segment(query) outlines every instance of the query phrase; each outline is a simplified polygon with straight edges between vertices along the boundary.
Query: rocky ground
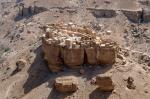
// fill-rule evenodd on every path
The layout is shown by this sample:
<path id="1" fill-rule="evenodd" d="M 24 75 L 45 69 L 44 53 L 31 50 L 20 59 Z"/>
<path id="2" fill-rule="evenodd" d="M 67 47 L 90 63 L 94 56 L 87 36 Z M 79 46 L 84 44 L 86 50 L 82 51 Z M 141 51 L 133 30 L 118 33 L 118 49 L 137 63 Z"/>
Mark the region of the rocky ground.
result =
<path id="1" fill-rule="evenodd" d="M 36 0 L 38 1 L 30 0 L 0 0 L 0 99 L 149 99 L 150 95 L 150 27 L 150 0 L 82 0 Z M 41 38 L 43 34 L 43 26 L 48 23 L 61 23 L 59 22 L 67 23 L 72 22 L 76 24 L 83 25 L 87 25 L 91 27 L 97 33 L 103 35 L 104 38 L 109 38 L 117 42 L 120 48 L 117 56 L 116 63 L 111 66 L 81 66 L 84 71 L 81 75 L 81 69 L 71 69 L 65 68 L 65 70 L 61 72 L 57 73 L 51 73 L 48 69 L 47 64 L 43 57 L 43 52 L 41 48 Z M 54 88 L 54 79 L 61 76 L 76 76 L 78 80 L 79 84 L 79 89 L 75 93 L 69 94 L 64 94 L 57 92 Z M 100 74 L 111 74 L 114 82 L 115 87 L 112 92 L 100 92 L 97 90 L 97 86 L 91 84 L 92 78 Z M 133 87 L 128 87 L 128 78 L 133 79 Z"/>

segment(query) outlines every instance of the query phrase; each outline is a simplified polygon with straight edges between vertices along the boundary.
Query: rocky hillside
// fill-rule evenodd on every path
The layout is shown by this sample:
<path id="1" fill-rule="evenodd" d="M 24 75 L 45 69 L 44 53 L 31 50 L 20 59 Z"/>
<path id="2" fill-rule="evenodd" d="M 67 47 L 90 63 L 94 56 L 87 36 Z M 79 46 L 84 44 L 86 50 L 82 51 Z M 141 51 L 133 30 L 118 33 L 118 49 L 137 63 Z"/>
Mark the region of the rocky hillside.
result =
<path id="1" fill-rule="evenodd" d="M 150 95 L 150 25 L 150 0 L 35 0 L 0 0 L 0 90 L 0 99 L 149 99 Z M 61 23 L 68 24 L 73 23 L 82 26 L 87 26 L 98 35 L 100 35 L 104 39 L 110 39 L 118 44 L 118 48 L 114 65 L 97 65 L 83 64 L 79 66 L 81 68 L 71 69 L 66 66 L 61 71 L 54 73 L 49 70 L 49 66 L 47 62 L 44 58 L 44 54 L 42 42 L 45 26 L 48 24 L 58 24 Z M 55 53 L 57 51 L 53 49 L 51 53 Z M 65 93 L 60 91 L 65 90 Z M 69 93 L 68 90 L 73 92 Z M 99 90 L 100 88 L 104 90 Z"/>

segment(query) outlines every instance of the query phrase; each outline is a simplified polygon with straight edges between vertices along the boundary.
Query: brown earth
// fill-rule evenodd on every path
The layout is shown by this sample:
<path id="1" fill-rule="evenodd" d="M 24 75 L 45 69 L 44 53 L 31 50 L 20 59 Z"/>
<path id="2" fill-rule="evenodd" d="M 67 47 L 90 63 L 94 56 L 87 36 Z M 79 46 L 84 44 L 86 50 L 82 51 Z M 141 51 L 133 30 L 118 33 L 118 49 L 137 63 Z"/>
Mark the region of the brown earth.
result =
<path id="1" fill-rule="evenodd" d="M 0 99 L 149 99 L 150 95 L 150 35 L 150 16 L 149 12 L 150 0 L 38 0 L 35 2 L 32 0 L 0 0 Z M 51 73 L 48 68 L 48 65 L 44 58 L 43 52 L 41 46 L 43 31 L 44 26 L 49 23 L 61 23 L 59 22 L 67 23 L 72 22 L 79 25 L 86 25 L 91 27 L 97 34 L 101 34 L 103 38 L 108 38 L 113 40 L 117 42 L 120 48 L 117 57 L 116 62 L 112 66 L 108 65 L 96 65 L 98 66 L 90 65 L 84 65 L 77 69 L 70 69 L 66 67 L 59 73 Z M 76 76 L 79 83 L 77 92 L 71 93 L 61 93 L 55 90 L 54 85 L 55 78 L 59 77 L 61 76 Z M 98 86 L 91 84 L 92 80 L 99 74 L 108 74 L 112 75 L 112 80 L 114 83 L 114 90 L 111 92 L 101 92 L 97 89 Z M 82 69 L 84 72 L 81 76 L 80 71 Z M 22 60 L 20 65 L 16 62 Z"/>

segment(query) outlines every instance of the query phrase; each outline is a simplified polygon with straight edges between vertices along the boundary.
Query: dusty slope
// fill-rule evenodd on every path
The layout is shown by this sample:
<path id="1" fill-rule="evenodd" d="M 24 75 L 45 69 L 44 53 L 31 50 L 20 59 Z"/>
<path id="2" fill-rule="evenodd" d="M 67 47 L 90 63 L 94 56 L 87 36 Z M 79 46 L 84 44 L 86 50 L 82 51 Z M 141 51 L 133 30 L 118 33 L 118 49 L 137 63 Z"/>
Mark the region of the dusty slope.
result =
<path id="1" fill-rule="evenodd" d="M 107 0 L 64 0 L 37 0 L 35 5 L 40 7 L 48 9 L 32 15 L 22 16 L 18 16 L 18 8 L 15 3 L 22 1 L 25 3 L 25 7 L 34 6 L 33 0 L 0 0 L 1 5 L 0 6 L 0 60 L 0 99 L 63 99 L 100 99 L 98 98 L 107 99 L 149 99 L 150 95 L 150 54 L 150 23 L 134 23 L 129 20 L 120 10 L 124 9 L 135 10 L 142 8 L 147 8 L 149 3 L 145 3 L 144 0 L 139 2 L 127 0 L 128 1 L 122 0 Z M 53 74 L 48 71 L 46 63 L 43 59 L 43 54 L 41 50 L 41 40 L 42 32 L 41 27 L 47 23 L 63 22 L 67 23 L 71 21 L 81 25 L 89 25 L 99 33 L 103 34 L 107 38 L 111 38 L 116 41 L 123 50 L 119 53 L 123 56 L 123 60 L 118 57 L 116 64 L 111 67 L 102 66 L 92 67 L 84 67 L 87 72 L 83 75 L 79 75 L 79 70 L 70 70 L 66 69 L 66 71 L 57 74 Z M 80 89 L 76 93 L 67 95 L 61 94 L 53 90 L 53 79 L 56 77 L 63 75 L 76 75 L 81 83 L 80 84 Z M 90 84 L 91 78 L 100 73 L 111 73 L 116 86 L 114 93 L 101 93 L 97 92 L 96 87 Z M 116 10 L 117 15 L 106 18 L 107 14 L 102 17 L 99 17 L 99 13 L 93 14 L 89 8 L 104 9 L 104 8 Z M 126 88 L 126 80 L 129 76 L 133 77 L 136 88 L 133 90 Z M 27 61 L 27 65 L 20 70 L 22 71 L 17 71 L 16 61 L 21 58 Z M 41 8 L 37 9 L 41 11 Z M 110 33 L 107 31 L 113 31 Z M 100 24 L 100 27 L 97 25 Z"/>

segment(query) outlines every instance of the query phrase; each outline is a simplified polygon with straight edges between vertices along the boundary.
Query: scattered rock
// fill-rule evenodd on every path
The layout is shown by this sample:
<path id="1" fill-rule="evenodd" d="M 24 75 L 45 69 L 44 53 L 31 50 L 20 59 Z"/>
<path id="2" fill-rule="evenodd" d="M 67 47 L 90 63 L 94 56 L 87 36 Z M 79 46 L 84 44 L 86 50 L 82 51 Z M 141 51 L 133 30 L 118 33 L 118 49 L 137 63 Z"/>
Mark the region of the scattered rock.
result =
<path id="1" fill-rule="evenodd" d="M 85 52 L 87 57 L 87 60 L 88 64 L 95 65 L 97 64 L 96 53 L 96 48 L 92 47 L 88 48 L 85 48 Z"/>
<path id="2" fill-rule="evenodd" d="M 111 30 L 107 30 L 106 33 L 108 35 L 109 35 L 113 32 Z"/>
<path id="3" fill-rule="evenodd" d="M 16 63 L 16 67 L 14 71 L 12 72 L 11 76 L 12 76 L 19 72 L 26 66 L 27 62 L 27 61 L 23 59 L 19 59 Z"/>
<path id="4" fill-rule="evenodd" d="M 117 58 L 120 58 L 118 59 L 123 60 L 124 59 L 123 55 L 119 54 L 117 54 Z"/>
<path id="5" fill-rule="evenodd" d="M 20 69 L 26 66 L 27 62 L 27 61 L 23 59 L 19 59 L 16 63 L 17 67 L 21 68 Z"/>
<path id="6" fill-rule="evenodd" d="M 114 46 L 108 43 L 104 44 L 100 44 L 102 45 L 98 48 L 97 49 L 97 60 L 99 64 L 107 64 L 111 65 L 115 63 L 116 59 L 116 48 L 112 47 Z M 109 45 L 106 45 L 107 44 Z"/>
<path id="7" fill-rule="evenodd" d="M 55 79 L 55 86 L 56 90 L 63 93 L 68 92 L 73 92 L 77 91 L 78 87 L 78 79 L 74 76 L 62 76 L 64 77 L 59 77 Z"/>
<path id="8" fill-rule="evenodd" d="M 96 83 L 96 79 L 94 78 L 93 77 L 90 83 L 90 84 L 95 85 Z"/>
<path id="9" fill-rule="evenodd" d="M 89 8 L 87 9 L 91 10 L 92 14 L 97 18 L 102 18 L 100 17 L 107 18 L 111 18 L 116 16 L 117 14 L 115 10 L 113 9 L 97 9 L 93 8 Z"/>
<path id="10" fill-rule="evenodd" d="M 122 10 L 122 11 L 127 18 L 131 21 L 137 23 L 139 23 L 141 21 L 142 9 L 138 9 L 136 10 L 132 10 L 134 11 L 128 10 Z"/>
<path id="11" fill-rule="evenodd" d="M 136 87 L 133 82 L 134 82 L 134 79 L 132 77 L 128 77 L 127 82 L 127 88 L 131 89 L 135 89 Z"/>
<path id="12" fill-rule="evenodd" d="M 126 60 L 124 60 L 120 63 L 123 65 L 127 64 L 126 63 Z"/>
<path id="13" fill-rule="evenodd" d="M 102 91 L 113 91 L 114 89 L 114 84 L 110 76 L 108 75 L 103 74 L 96 76 L 96 86 L 97 84 L 99 86 L 99 90 Z"/>

